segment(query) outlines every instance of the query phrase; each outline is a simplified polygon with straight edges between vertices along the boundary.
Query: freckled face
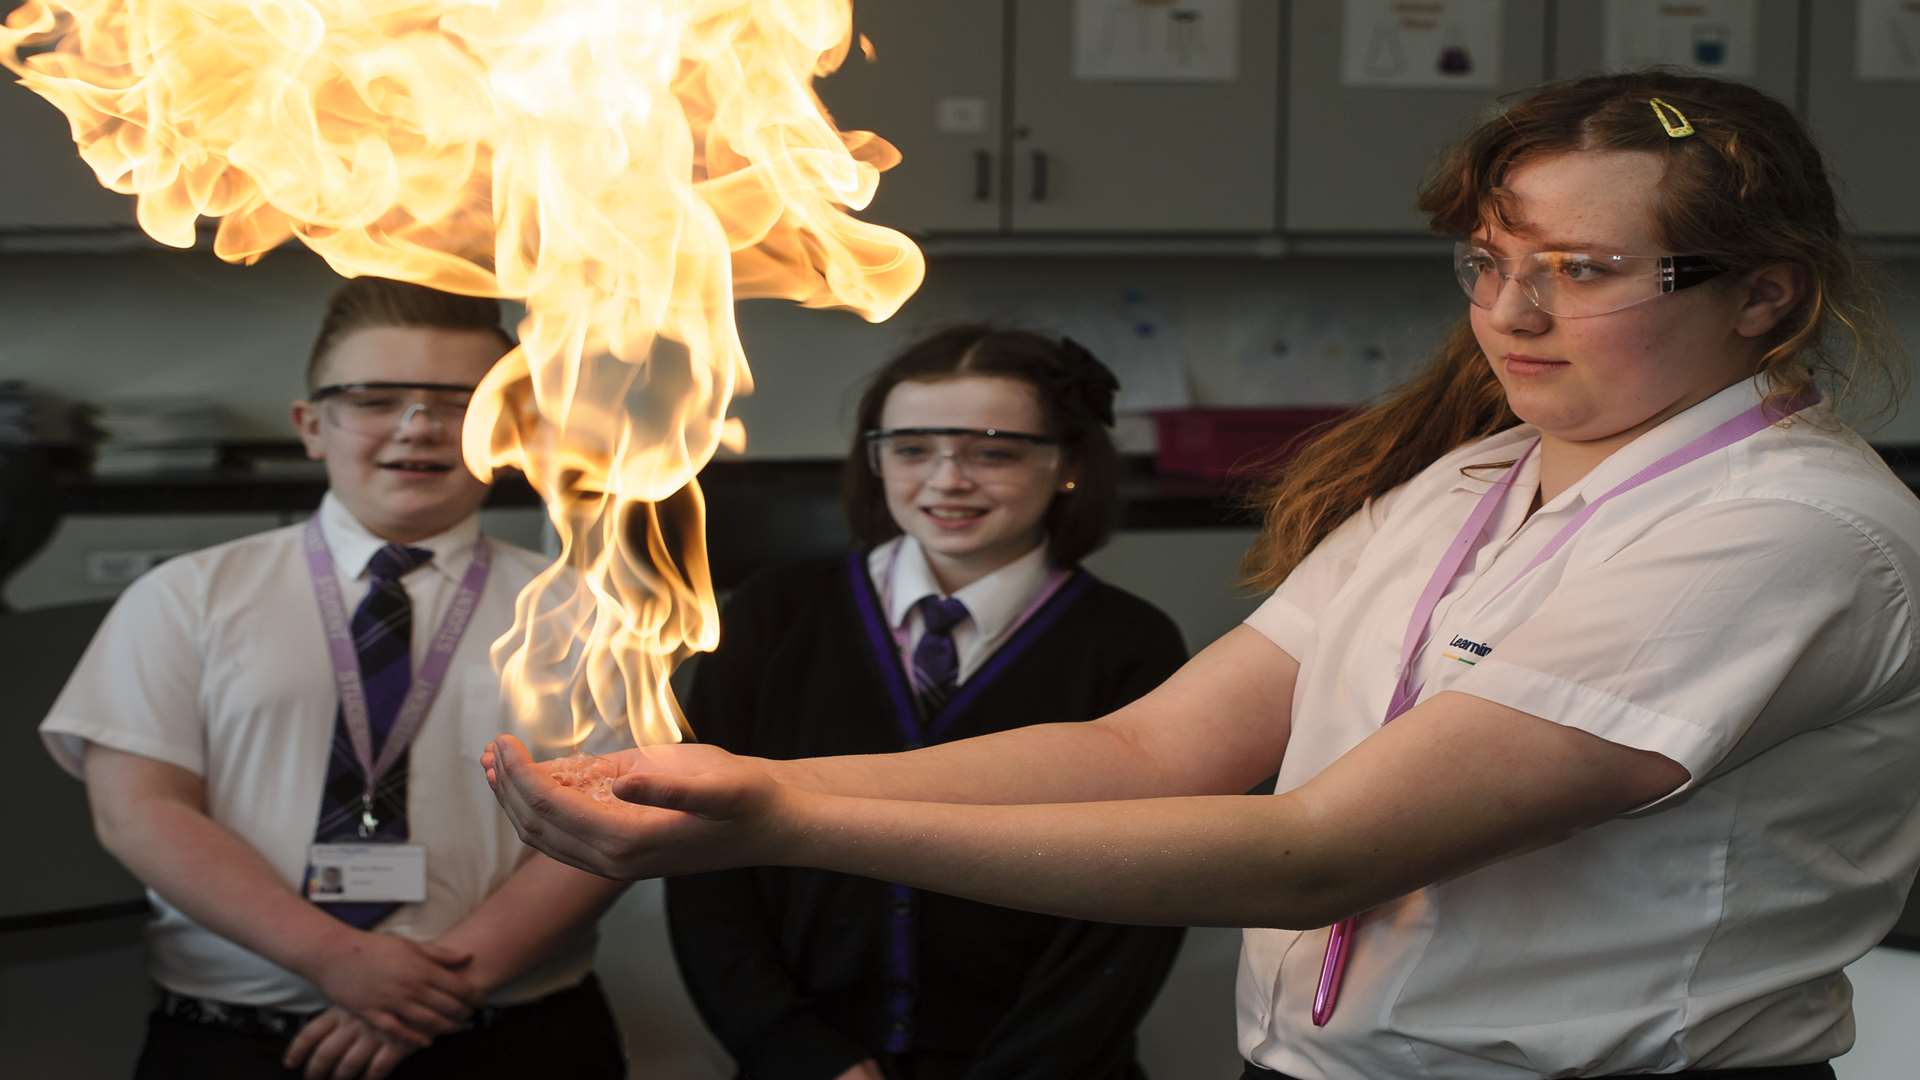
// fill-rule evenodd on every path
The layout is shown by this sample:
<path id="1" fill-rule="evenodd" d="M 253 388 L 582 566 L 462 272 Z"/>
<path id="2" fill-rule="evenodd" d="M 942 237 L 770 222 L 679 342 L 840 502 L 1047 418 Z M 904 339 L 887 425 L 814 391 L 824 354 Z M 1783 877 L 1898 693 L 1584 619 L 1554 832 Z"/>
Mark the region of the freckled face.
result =
<path id="1" fill-rule="evenodd" d="M 1517 415 L 1550 436 L 1568 442 L 1625 441 L 1752 373 L 1751 342 L 1733 331 L 1740 296 L 1718 279 L 1610 314 L 1581 318 L 1556 317 L 1535 309 L 1517 283 L 1507 281 L 1491 309 L 1469 308 L 1473 331 Z M 1644 152 L 1579 151 L 1528 162 L 1512 169 L 1506 179 L 1523 232 L 1515 235 L 1489 220 L 1472 239 L 1496 256 L 1509 257 L 1546 249 L 1632 255 L 1687 254 L 1668 251 L 1656 235 L 1653 200 L 1664 166 L 1659 156 Z"/>

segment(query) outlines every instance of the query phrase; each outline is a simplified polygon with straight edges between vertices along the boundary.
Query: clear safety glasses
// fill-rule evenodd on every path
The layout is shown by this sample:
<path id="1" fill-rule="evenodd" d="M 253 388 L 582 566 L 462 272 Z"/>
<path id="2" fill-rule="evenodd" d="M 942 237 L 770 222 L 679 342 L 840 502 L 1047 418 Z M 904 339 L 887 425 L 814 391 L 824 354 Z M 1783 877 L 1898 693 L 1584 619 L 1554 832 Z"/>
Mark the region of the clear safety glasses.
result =
<path id="1" fill-rule="evenodd" d="M 403 430 L 418 415 L 445 431 L 458 432 L 476 387 L 454 384 L 423 382 L 363 382 L 322 386 L 309 394 L 308 400 L 318 406 L 327 422 L 348 431 L 371 436 L 390 436 Z"/>
<path id="2" fill-rule="evenodd" d="M 1710 280 L 1724 271 L 1706 257 L 1685 255 L 1624 255 L 1578 252 L 1544 251 L 1502 258 L 1463 240 L 1454 245 L 1454 265 L 1458 282 L 1474 306 L 1491 310 L 1507 280 L 1517 281 L 1527 299 L 1540 310 L 1555 317 L 1579 318 L 1610 314 Z"/>
<path id="3" fill-rule="evenodd" d="M 876 475 L 887 481 L 922 482 L 936 471 L 941 461 L 948 460 L 973 480 L 987 484 L 1016 481 L 1053 467 L 1061 458 L 1057 440 L 1038 434 L 987 429 L 944 428 L 875 429 L 864 433 L 871 468 Z"/>

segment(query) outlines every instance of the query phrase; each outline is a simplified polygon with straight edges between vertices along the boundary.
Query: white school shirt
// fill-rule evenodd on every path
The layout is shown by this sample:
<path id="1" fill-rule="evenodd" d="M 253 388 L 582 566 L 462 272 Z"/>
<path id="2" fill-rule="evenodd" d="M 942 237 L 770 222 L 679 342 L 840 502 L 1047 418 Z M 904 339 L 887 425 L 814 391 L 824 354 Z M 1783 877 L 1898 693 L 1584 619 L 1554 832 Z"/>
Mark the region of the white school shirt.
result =
<path id="1" fill-rule="evenodd" d="M 966 606 L 969 616 L 951 630 L 958 661 L 957 681 L 963 683 L 1021 626 L 1021 619 L 1050 579 L 1044 540 L 1028 553 L 952 594 Z M 908 639 L 906 655 L 910 657 L 925 630 L 916 604 L 929 595 L 946 596 L 927 561 L 924 550 L 912 536 L 902 535 L 875 548 L 868 556 L 868 568 L 877 594 L 887 606 L 885 614 L 892 629 L 906 628 Z"/>
<path id="2" fill-rule="evenodd" d="M 173 764 L 205 779 L 209 814 L 261 853 L 291 890 L 300 887 L 315 828 L 339 702 L 299 526 L 290 526 L 171 559 L 131 585 L 115 604 L 40 729 L 49 752 L 78 777 L 86 741 Z M 512 625 L 516 594 L 549 560 L 495 539 L 490 577 L 411 750 L 408 795 L 409 842 L 426 846 L 427 900 L 403 905 L 376 928 L 418 941 L 447 931 L 501 886 L 529 853 L 494 800 L 476 762 L 487 740 L 514 727 L 488 658 L 489 645 Z M 156 916 L 146 929 L 150 973 L 159 984 L 180 993 L 227 1002 L 297 1011 L 321 1010 L 327 1001 L 308 981 L 200 926 L 149 889 Z M 432 562 L 401 579 L 413 604 L 413 660 L 417 670 L 469 564 L 479 531 L 477 514 L 438 536 L 409 545 L 434 551 Z M 329 493 L 318 515 L 349 612 L 366 595 L 366 563 L 382 545 Z M 522 1002 L 576 985 L 591 969 L 595 936 L 592 925 L 580 928 L 529 971 L 491 996 L 493 1005 Z M 588 749 L 599 753 L 620 743 L 618 734 L 602 728 Z"/>
<path id="3" fill-rule="evenodd" d="M 1920 577 L 1920 504 L 1864 442 L 1819 407 L 1788 428 L 1773 427 L 1614 498 L 1547 562 L 1502 592 L 1574 513 L 1644 467 L 1757 404 L 1761 391 L 1743 381 L 1642 435 L 1527 519 L 1538 484 L 1537 452 L 1523 469 L 1481 547 L 1437 606 L 1417 668 L 1421 700 L 1450 689 L 1674 759 L 1691 777 L 1678 793 L 1544 849 L 1514 857 L 1380 906 L 1360 918 L 1336 1012 L 1321 1030 L 1309 1018 L 1328 931 L 1246 930 L 1237 992 L 1240 1053 L 1249 1060 L 1305 1079 L 1423 1077 L 1495 1080 L 1810 1063 L 1844 1054 L 1854 1039 L 1846 965 L 1872 948 L 1896 921 L 1920 859 L 1920 696 L 1912 583 Z M 1336 528 L 1247 621 L 1300 662 L 1292 734 L 1275 791 L 1295 789 L 1381 727 L 1407 621 L 1443 551 L 1502 469 L 1460 473 L 1465 464 L 1511 462 L 1538 434 L 1524 425 L 1455 451 Z"/>

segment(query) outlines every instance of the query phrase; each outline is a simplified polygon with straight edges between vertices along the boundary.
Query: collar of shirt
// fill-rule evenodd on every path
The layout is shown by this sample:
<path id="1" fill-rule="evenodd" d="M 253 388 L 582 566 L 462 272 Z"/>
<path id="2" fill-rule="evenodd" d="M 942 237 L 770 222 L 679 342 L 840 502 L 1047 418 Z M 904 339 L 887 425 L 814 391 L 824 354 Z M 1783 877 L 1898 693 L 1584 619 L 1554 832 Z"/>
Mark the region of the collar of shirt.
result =
<path id="1" fill-rule="evenodd" d="M 1761 403 L 1767 390 L 1755 379 L 1742 379 L 1660 424 L 1614 452 L 1582 478 L 1540 509 L 1545 514 L 1581 505 L 1604 494 L 1645 467 Z M 1511 461 L 1539 432 L 1531 425 L 1523 424 L 1489 437 L 1463 462 L 1463 466 Z M 1484 492 L 1500 475 L 1492 469 L 1480 469 L 1470 476 L 1458 476 L 1451 489 Z M 1532 456 L 1515 487 L 1527 489 L 1529 476 L 1537 484 L 1538 454 Z"/>
<path id="2" fill-rule="evenodd" d="M 952 594 L 966 605 L 973 628 L 982 640 L 995 640 L 1018 618 L 1047 580 L 1046 544 L 1042 542 L 1028 553 Z M 892 627 L 906 626 L 916 604 L 927 595 L 945 595 L 932 571 L 922 548 L 912 537 L 902 536 L 892 543 L 899 545 L 897 558 L 882 548 L 874 554 L 894 562 L 893 579 L 886 583 L 889 608 L 887 615 Z"/>
<path id="3" fill-rule="evenodd" d="M 318 513 L 323 534 L 338 571 L 346 581 L 357 581 L 364 578 L 367 564 L 375 552 L 389 542 L 371 533 L 330 491 L 324 497 Z M 480 533 L 477 512 L 437 535 L 406 545 L 432 551 L 434 556 L 428 566 L 445 578 L 458 582 L 464 573 Z"/>

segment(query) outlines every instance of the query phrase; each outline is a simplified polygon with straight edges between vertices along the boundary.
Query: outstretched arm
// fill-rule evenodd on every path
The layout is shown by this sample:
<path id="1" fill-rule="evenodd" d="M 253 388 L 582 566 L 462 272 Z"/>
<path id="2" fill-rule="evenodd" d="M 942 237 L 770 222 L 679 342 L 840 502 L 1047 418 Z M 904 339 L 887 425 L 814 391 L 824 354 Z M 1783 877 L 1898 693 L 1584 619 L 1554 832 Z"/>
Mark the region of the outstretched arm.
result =
<path id="1" fill-rule="evenodd" d="M 874 798 L 973 803 L 1085 802 L 1198 794 L 1239 794 L 1277 771 L 1291 731 L 1290 714 L 1298 662 L 1257 631 L 1240 625 L 1186 663 L 1159 687 L 1105 717 L 1093 721 L 1038 724 L 900 754 L 816 758 L 769 764 L 770 773 L 782 783 L 816 792 Z"/>
<path id="2" fill-rule="evenodd" d="M 636 805 L 604 806 L 555 784 L 510 739 L 496 743 L 490 773 L 496 794 L 525 839 L 556 857 L 608 875 L 636 877 L 759 863 L 812 866 L 888 880 L 1007 906 L 1065 916 L 1147 924 L 1317 927 L 1508 855 L 1538 847 L 1663 796 L 1687 780 L 1675 762 L 1467 695 L 1445 692 L 1416 707 L 1299 788 L 1278 796 L 1196 796 L 1035 805 L 976 805 L 891 800 L 818 793 L 779 783 L 755 767 L 722 763 L 704 773 L 634 772 L 618 782 L 615 792 Z"/>

